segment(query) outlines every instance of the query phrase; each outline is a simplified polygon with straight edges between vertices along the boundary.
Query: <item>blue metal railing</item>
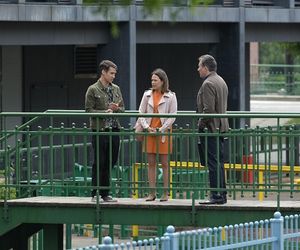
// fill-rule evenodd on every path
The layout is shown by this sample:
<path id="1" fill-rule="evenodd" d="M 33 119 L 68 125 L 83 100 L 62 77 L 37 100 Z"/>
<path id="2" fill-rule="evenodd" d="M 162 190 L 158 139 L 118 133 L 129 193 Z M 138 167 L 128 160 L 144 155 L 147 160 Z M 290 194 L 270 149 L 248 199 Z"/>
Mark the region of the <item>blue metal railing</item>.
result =
<path id="1" fill-rule="evenodd" d="M 175 232 L 175 228 L 172 226 L 168 226 L 163 237 L 153 239 L 153 238 L 137 242 L 135 241 L 119 244 L 112 244 L 112 239 L 108 236 L 104 237 L 101 245 L 75 249 L 78 250 L 96 249 L 105 250 L 113 250 L 124 249 L 128 250 L 135 249 L 150 249 L 173 250 L 184 250 L 186 249 L 201 250 L 256 249 L 285 250 L 295 249 L 299 249 L 299 239 L 300 235 L 299 224 L 299 216 L 298 214 L 282 217 L 279 211 L 274 213 L 274 218 L 252 222 L 232 225 L 227 226 L 193 230 L 189 231 Z"/>

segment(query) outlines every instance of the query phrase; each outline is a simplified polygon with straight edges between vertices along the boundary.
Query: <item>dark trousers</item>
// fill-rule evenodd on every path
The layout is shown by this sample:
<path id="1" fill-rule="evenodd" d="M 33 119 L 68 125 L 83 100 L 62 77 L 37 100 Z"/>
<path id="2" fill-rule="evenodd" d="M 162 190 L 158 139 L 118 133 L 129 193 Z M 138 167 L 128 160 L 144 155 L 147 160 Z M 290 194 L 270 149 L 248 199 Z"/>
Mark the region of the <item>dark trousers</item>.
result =
<path id="1" fill-rule="evenodd" d="M 94 162 L 92 168 L 92 185 L 94 186 L 109 187 L 110 183 L 110 166 L 112 167 L 116 164 L 118 157 L 120 140 L 118 135 L 112 135 L 114 136 L 106 135 L 101 135 L 101 133 L 98 135 L 94 135 L 92 138 L 92 143 L 94 151 Z M 100 196 L 103 197 L 108 196 L 109 192 L 109 188 L 101 189 L 99 191 Z M 93 189 L 91 195 L 92 197 L 96 195 L 96 189 Z M 119 129 L 116 128 L 111 131 L 115 132 L 119 132 Z M 99 178 L 97 181 L 97 172 L 99 174 Z M 97 160 L 100 163 L 97 166 Z M 93 130 L 94 133 L 97 130 Z M 96 144 L 98 140 L 98 145 Z M 105 130 L 106 132 L 109 130 Z"/>
<path id="2" fill-rule="evenodd" d="M 201 165 L 208 167 L 209 172 L 209 176 L 210 188 L 217 189 L 222 189 L 224 190 L 219 192 L 217 191 L 211 191 L 211 198 L 218 198 L 221 196 L 226 197 L 227 191 L 226 193 L 226 189 L 224 165 L 224 137 L 200 136 L 198 146 L 199 155 L 200 159 Z M 217 147 L 219 143 L 219 148 Z"/>

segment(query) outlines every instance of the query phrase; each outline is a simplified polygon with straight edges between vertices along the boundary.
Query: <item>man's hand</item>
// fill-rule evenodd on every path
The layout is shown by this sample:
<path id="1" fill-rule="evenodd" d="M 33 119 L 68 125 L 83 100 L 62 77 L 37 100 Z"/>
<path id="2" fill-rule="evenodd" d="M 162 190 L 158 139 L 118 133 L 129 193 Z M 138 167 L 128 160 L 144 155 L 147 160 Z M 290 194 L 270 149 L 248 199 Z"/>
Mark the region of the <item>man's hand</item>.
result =
<path id="1" fill-rule="evenodd" d="M 110 103 L 108 107 L 108 109 L 112 110 L 113 111 L 117 111 L 119 109 L 119 105 L 116 103 Z"/>

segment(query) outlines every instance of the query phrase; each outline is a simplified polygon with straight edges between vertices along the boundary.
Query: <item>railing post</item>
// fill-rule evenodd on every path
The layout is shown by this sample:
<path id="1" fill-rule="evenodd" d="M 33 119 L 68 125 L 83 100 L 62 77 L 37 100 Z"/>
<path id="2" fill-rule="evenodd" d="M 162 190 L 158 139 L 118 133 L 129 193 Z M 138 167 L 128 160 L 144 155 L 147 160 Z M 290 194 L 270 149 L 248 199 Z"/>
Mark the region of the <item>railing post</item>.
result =
<path id="1" fill-rule="evenodd" d="M 294 153 L 294 164 L 295 166 L 299 166 L 300 162 L 299 164 L 299 137 L 297 136 L 293 136 L 294 140 L 294 148 L 295 146 Z M 299 125 L 295 125 L 294 128 L 295 131 L 296 129 L 295 133 L 298 134 L 296 133 L 300 130 L 300 126 Z"/>
<path id="2" fill-rule="evenodd" d="M 174 226 L 171 225 L 167 227 L 166 232 L 164 235 L 165 237 L 168 236 L 170 240 L 170 245 L 169 243 L 170 249 L 171 250 L 179 250 L 179 233 L 175 233 L 175 229 Z"/>
<path id="3" fill-rule="evenodd" d="M 99 248 L 101 250 L 113 250 L 114 248 L 114 244 L 112 244 L 112 240 L 111 237 L 107 236 L 105 237 L 104 237 L 103 241 Z"/>
<path id="4" fill-rule="evenodd" d="M 271 232 L 273 237 L 276 237 L 277 240 L 276 241 L 272 243 L 272 250 L 284 250 L 284 246 L 283 231 L 283 218 L 280 213 L 281 212 L 275 212 L 274 214 L 274 218 L 270 220 L 271 222 Z"/>

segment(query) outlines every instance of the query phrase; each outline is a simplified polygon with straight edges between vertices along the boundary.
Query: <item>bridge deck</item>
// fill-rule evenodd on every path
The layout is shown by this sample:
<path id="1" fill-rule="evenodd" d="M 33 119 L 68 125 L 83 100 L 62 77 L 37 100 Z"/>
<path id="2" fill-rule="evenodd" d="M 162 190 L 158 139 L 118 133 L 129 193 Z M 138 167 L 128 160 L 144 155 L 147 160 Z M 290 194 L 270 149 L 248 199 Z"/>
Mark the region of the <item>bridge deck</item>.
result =
<path id="1" fill-rule="evenodd" d="M 263 219 L 272 217 L 274 212 L 277 211 L 277 201 L 235 200 L 229 200 L 227 204 L 221 205 L 200 205 L 196 199 L 194 207 L 191 200 L 175 199 L 165 202 L 159 202 L 159 200 L 151 202 L 147 202 L 143 199 L 118 198 L 118 202 L 108 203 L 101 202 L 97 204 L 86 197 L 52 197 L 43 196 L 12 200 L 7 201 L 7 208 L 0 210 L 1 218 L 6 222 L 2 225 L 12 227 L 17 224 L 28 223 L 54 223 L 58 224 L 73 223 L 109 224 L 166 225 L 195 226 L 199 227 L 225 225 Z M 280 201 L 280 211 L 283 215 L 299 213 L 300 209 L 300 201 L 290 201 Z M 0 204 L 3 208 L 3 200 Z"/>
<path id="2" fill-rule="evenodd" d="M 90 207 L 95 208 L 97 204 L 91 201 L 91 198 L 87 197 L 69 197 L 40 196 L 36 197 L 7 200 L 8 206 L 13 207 L 22 206 L 39 207 L 43 206 L 48 207 Z M 135 209 L 135 208 L 152 209 L 192 209 L 192 199 L 171 199 L 166 202 L 160 202 L 159 199 L 151 202 L 146 202 L 145 199 L 121 198 L 117 198 L 117 202 L 107 202 L 99 201 L 99 208 L 121 208 L 126 209 L 130 208 Z M 197 203 L 201 200 L 195 200 L 195 208 L 197 211 L 206 210 L 219 210 L 221 211 L 228 210 L 232 211 L 237 210 L 260 210 L 258 211 L 267 210 L 273 210 L 277 208 L 277 202 L 275 201 L 240 200 L 228 200 L 228 204 L 218 205 L 201 205 Z M 281 201 L 280 208 L 283 211 L 292 211 L 290 210 L 299 211 L 300 209 L 300 201 L 292 200 Z M 0 201 L 0 205 L 4 203 Z"/>

